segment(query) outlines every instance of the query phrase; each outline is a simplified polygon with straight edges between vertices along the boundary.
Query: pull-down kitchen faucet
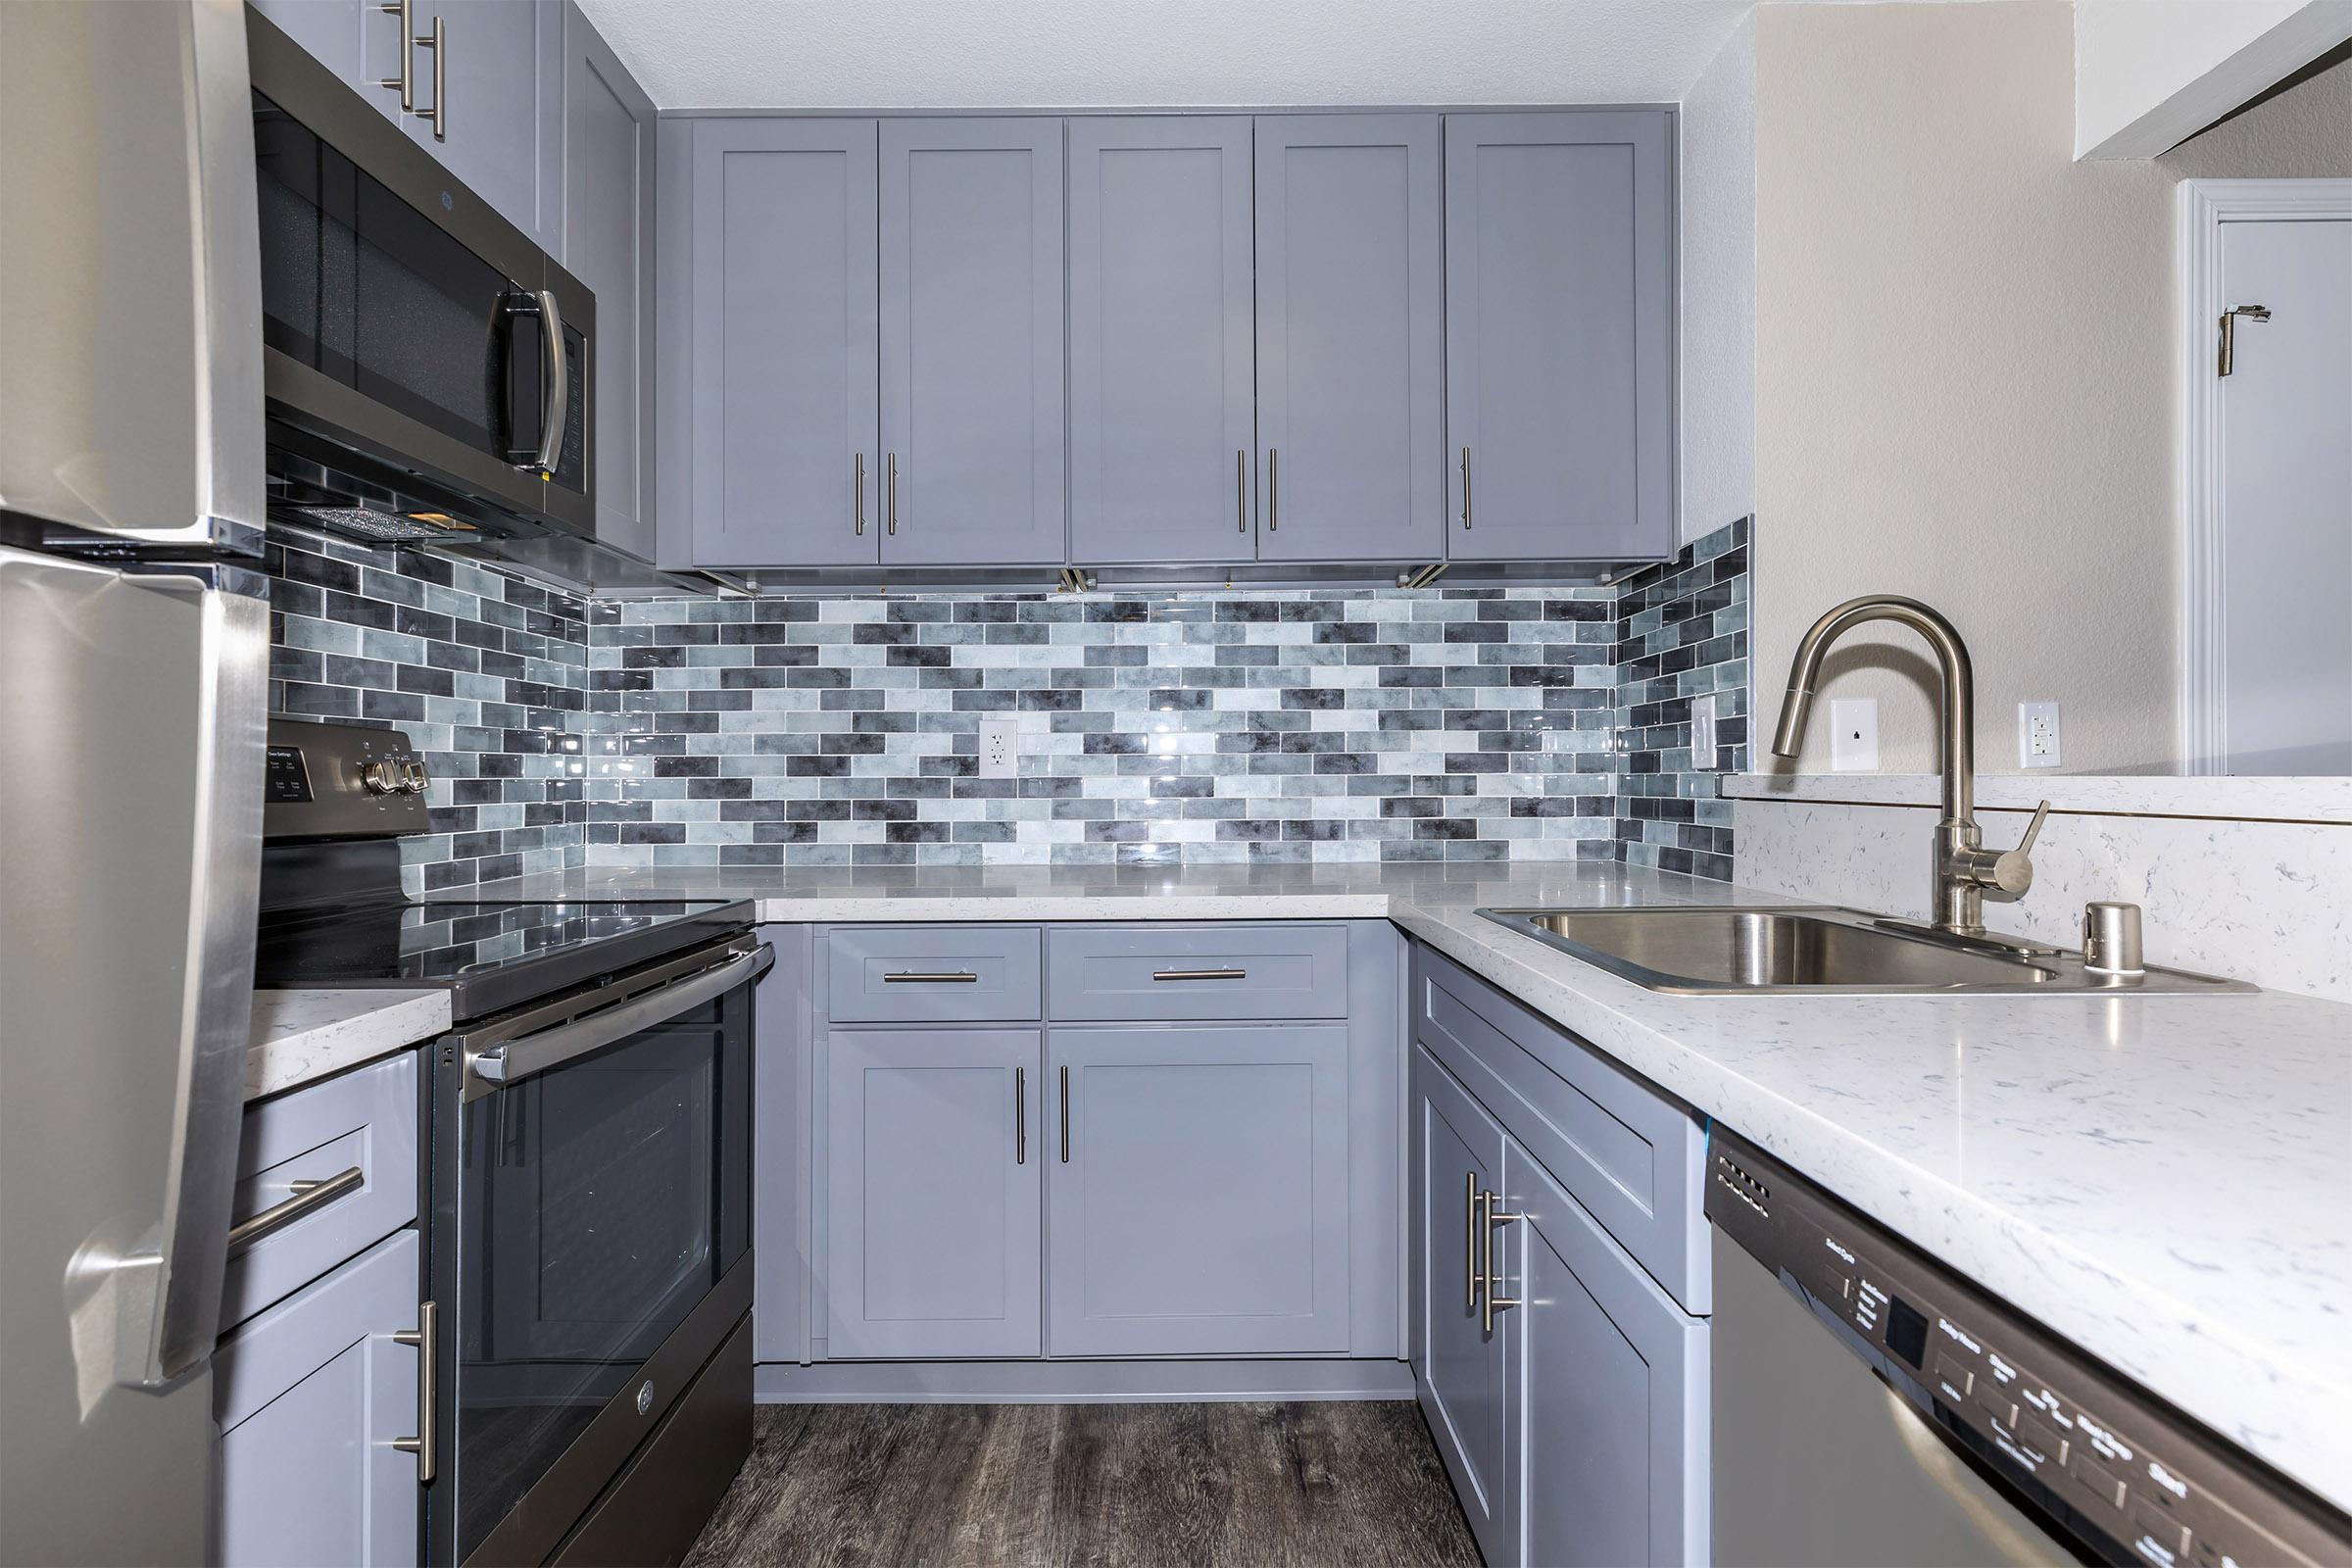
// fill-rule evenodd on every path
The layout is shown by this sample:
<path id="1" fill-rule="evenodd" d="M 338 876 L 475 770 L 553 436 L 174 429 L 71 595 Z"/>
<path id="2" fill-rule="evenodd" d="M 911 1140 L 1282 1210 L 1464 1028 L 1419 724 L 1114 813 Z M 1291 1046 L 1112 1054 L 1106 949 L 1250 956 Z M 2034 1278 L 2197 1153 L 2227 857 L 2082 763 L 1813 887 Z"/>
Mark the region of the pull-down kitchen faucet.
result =
<path id="1" fill-rule="evenodd" d="M 1852 599 L 1827 612 L 1806 631 L 1792 660 L 1786 697 L 1772 748 L 1774 755 L 1789 760 L 1797 757 L 1822 659 L 1832 644 L 1852 627 L 1871 620 L 1890 619 L 1912 627 L 1930 643 L 1940 671 L 1941 812 L 1933 851 L 1931 923 L 1936 930 L 1971 938 L 1983 938 L 1982 894 L 1988 886 L 2016 896 L 2031 888 L 2034 873 L 2029 855 L 2050 806 L 2041 801 L 2019 846 L 2007 852 L 1985 851 L 1974 812 L 1974 701 L 1972 668 L 1965 645 L 1951 622 L 1931 607 L 1906 597 L 1883 595 Z"/>

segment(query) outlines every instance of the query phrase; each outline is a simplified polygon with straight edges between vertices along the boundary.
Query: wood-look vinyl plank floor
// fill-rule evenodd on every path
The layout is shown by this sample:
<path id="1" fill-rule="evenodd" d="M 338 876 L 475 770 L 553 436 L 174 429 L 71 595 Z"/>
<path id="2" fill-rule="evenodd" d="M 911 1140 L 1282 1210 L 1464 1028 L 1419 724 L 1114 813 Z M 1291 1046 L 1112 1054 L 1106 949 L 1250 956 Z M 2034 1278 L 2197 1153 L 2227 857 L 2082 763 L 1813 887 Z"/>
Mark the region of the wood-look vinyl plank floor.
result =
<path id="1" fill-rule="evenodd" d="M 1380 1565 L 1478 1568 L 1480 1556 L 1417 1405 L 1406 1400 L 1268 1403 L 948 1405 L 760 1405 L 753 1453 L 687 1559 L 692 1568 L 833 1565 L 1080 1568 L 1371 1568 Z"/>

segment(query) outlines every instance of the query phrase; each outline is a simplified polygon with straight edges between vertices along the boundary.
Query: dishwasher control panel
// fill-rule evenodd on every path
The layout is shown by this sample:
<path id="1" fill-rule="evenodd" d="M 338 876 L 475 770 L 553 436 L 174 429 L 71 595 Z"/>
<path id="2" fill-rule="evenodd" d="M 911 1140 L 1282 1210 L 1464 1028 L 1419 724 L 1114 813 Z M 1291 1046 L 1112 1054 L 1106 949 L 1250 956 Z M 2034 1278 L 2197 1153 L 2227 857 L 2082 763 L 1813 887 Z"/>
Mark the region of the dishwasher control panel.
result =
<path id="1" fill-rule="evenodd" d="M 2352 1522 L 2225 1443 L 2164 1408 L 2150 1396 L 1718 1125 L 1711 1131 L 1705 1211 L 1744 1250 L 1797 1289 L 1927 1416 L 1943 1440 L 2014 1489 L 2055 1525 L 2107 1561 L 2169 1568 L 2226 1568 L 2262 1563 L 2320 1564 L 2352 1560 Z"/>

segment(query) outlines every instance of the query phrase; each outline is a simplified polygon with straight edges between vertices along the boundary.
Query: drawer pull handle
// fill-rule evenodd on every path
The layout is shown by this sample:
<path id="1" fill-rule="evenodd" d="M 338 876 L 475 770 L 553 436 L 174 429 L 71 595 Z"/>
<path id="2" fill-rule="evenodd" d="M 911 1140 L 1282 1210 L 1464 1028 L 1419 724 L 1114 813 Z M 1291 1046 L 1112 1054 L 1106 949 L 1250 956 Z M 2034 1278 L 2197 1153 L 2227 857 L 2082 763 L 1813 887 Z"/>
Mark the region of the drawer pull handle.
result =
<path id="1" fill-rule="evenodd" d="M 1155 970 L 1152 976 L 1155 982 L 1178 981 L 1208 981 L 1241 980 L 1248 978 L 1248 969 L 1237 967 L 1221 968 Z"/>
<path id="2" fill-rule="evenodd" d="M 975 972 L 967 971 L 927 973 L 923 972 L 898 972 L 886 973 L 883 977 L 885 983 L 976 983 L 979 977 Z"/>
<path id="3" fill-rule="evenodd" d="M 418 1303 L 418 1328 L 414 1331 L 397 1331 L 391 1336 L 396 1344 L 417 1348 L 419 1354 L 417 1406 L 418 1434 L 416 1438 L 394 1438 L 390 1446 L 397 1450 L 416 1454 L 418 1483 L 433 1482 L 437 1468 L 436 1442 L 437 1408 L 437 1302 L 426 1300 Z"/>
<path id="4" fill-rule="evenodd" d="M 267 1237 L 323 1207 L 365 1185 L 363 1169 L 355 1165 L 323 1180 L 290 1182 L 291 1197 L 253 1215 L 233 1227 L 228 1235 L 227 1251 L 233 1257 Z"/>

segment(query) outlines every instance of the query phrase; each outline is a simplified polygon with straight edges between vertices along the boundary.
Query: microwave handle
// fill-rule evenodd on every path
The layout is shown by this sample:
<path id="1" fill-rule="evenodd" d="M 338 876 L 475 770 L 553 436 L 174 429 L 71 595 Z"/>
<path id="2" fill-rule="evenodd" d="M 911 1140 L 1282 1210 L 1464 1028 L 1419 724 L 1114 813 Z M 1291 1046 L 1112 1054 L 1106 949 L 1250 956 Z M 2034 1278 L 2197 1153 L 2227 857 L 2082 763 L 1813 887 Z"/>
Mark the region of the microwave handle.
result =
<path id="1" fill-rule="evenodd" d="M 547 382 L 552 389 L 544 406 L 547 410 L 536 466 L 544 474 L 552 475 L 560 466 L 568 416 L 568 369 L 564 325 L 555 292 L 543 289 L 536 292 L 542 318 Z"/>
<path id="2" fill-rule="evenodd" d="M 503 1088 L 680 1015 L 764 973 L 774 963 L 774 947 L 763 944 L 754 951 L 740 953 L 711 968 L 658 989 L 645 996 L 551 1029 L 468 1054 L 466 1063 L 466 1076 L 492 1089 Z"/>

